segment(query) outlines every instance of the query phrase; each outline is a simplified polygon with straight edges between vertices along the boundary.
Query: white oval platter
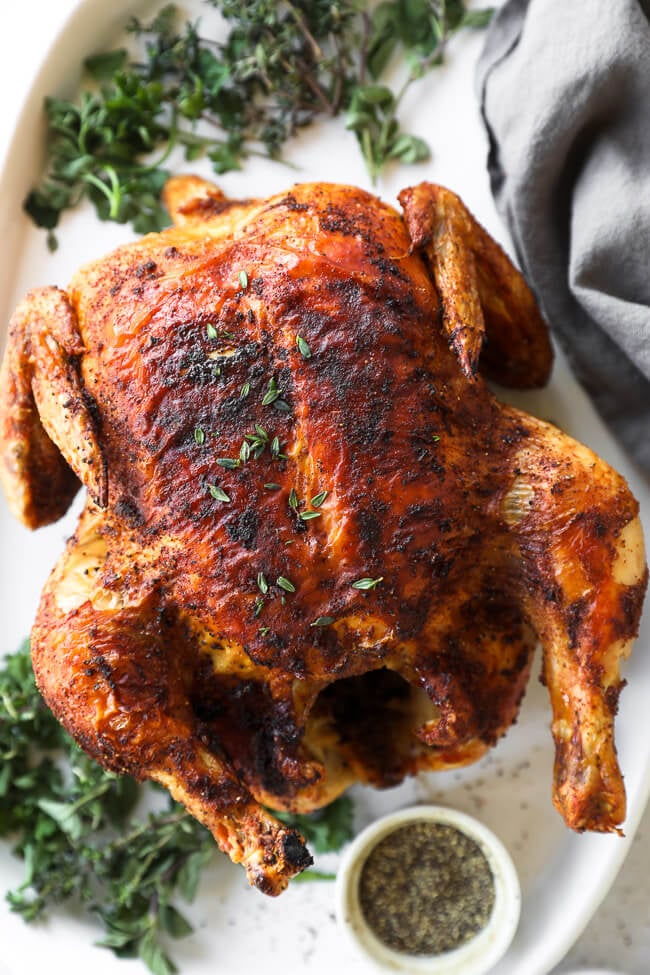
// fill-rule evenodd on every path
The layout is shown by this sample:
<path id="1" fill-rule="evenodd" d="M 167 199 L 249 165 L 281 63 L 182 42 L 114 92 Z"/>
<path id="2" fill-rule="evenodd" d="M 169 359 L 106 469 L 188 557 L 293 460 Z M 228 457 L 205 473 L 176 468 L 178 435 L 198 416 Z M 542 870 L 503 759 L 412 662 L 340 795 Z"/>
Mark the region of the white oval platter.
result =
<path id="1" fill-rule="evenodd" d="M 566 830 L 552 806 L 550 797 L 552 758 L 549 706 L 545 690 L 533 678 L 518 723 L 483 762 L 460 772 L 426 776 L 385 793 L 359 788 L 354 790 L 358 829 L 384 813 L 423 800 L 451 805 L 477 816 L 501 838 L 516 864 L 523 890 L 522 918 L 515 939 L 493 975 L 546 975 L 577 938 L 609 888 L 625 856 L 646 801 L 650 779 L 650 614 L 646 613 L 638 643 L 624 674 L 629 682 L 622 696 L 616 737 L 628 793 L 627 837 L 576 835 Z M 130 0 L 50 0 L 46 10 L 39 0 L 22 0 L 21 9 L 5 14 L 14 30 L 5 34 L 0 51 L 4 130 L 12 128 L 0 177 L 0 346 L 13 305 L 29 287 L 47 283 L 64 286 L 79 263 L 133 237 L 128 228 L 99 223 L 87 208 L 66 217 L 60 228 L 60 248 L 53 256 L 47 252 L 44 234 L 29 226 L 20 204 L 41 170 L 43 145 L 42 97 L 47 93 L 72 94 L 78 81 L 81 58 L 114 43 L 114 33 L 140 5 Z M 363 970 L 335 925 L 333 884 L 297 884 L 275 901 L 248 889 L 243 873 L 220 855 L 207 873 L 190 915 L 197 928 L 195 936 L 171 947 L 183 975 L 244 975 L 262 967 L 270 975 L 299 970 L 311 975 Z M 451 47 L 448 66 L 414 90 L 404 106 L 406 126 L 427 138 L 434 148 L 431 163 L 391 169 L 375 190 L 391 203 L 401 187 L 427 178 L 444 183 L 460 193 L 477 217 L 508 248 L 508 241 L 492 204 L 485 167 L 486 146 L 473 90 L 473 69 L 483 39 L 478 35 L 458 39 Z M 26 926 L 0 898 L 0 963 L 13 975 L 64 971 L 69 975 L 126 975 L 144 970 L 140 962 L 123 961 L 92 945 L 102 934 L 92 921 L 60 909 L 45 924 Z M 74 523 L 74 516 L 31 535 L 14 521 L 0 497 L 0 654 L 14 649 L 29 630 L 42 585 Z M 255 158 L 242 171 L 220 178 L 229 196 L 265 195 L 299 180 L 325 179 L 371 187 L 352 135 L 337 120 L 305 132 L 290 148 L 289 157 L 296 170 Z M 641 504 L 643 521 L 650 526 L 650 482 L 638 473 L 600 421 L 559 355 L 551 383 L 545 391 L 511 397 L 517 404 L 555 422 L 613 463 L 628 479 Z M 0 876 L 2 889 L 18 885 L 22 870 L 4 842 L 0 846 Z M 30 80 L 26 91 L 11 87 L 12 78 Z M 193 164 L 193 170 L 209 175 L 207 168 Z M 183 5 L 195 15 L 197 5 Z"/>

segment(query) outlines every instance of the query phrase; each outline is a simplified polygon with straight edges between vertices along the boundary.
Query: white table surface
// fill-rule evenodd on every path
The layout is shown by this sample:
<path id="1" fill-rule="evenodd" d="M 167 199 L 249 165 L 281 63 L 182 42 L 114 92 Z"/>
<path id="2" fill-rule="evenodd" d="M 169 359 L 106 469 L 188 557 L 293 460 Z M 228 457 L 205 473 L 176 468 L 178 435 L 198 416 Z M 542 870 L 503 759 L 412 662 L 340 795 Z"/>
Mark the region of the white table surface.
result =
<path id="1" fill-rule="evenodd" d="M 561 975 L 580 968 L 590 969 L 611 968 L 629 975 L 648 975 L 650 971 L 650 809 L 645 813 L 627 859 L 615 883 L 590 924 L 561 964 L 554 970 L 553 975 Z M 76 0 L 0 0 L 0 165 L 7 149 L 10 136 L 24 96 L 50 43 L 76 4 Z M 0 975 L 2 975 L 2 944 L 0 939 Z M 23 975 L 36 975 L 32 971 Z"/>

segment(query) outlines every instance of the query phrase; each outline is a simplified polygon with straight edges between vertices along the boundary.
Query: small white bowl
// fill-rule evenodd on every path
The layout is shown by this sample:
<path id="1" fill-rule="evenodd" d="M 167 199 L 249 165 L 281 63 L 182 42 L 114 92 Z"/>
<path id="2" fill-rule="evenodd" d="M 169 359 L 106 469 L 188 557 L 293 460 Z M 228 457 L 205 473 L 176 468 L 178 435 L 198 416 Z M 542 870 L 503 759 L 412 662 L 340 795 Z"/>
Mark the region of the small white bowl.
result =
<path id="1" fill-rule="evenodd" d="M 509 854 L 501 842 L 486 826 L 467 814 L 445 807 L 430 805 L 421 805 L 403 809 L 377 820 L 358 835 L 345 853 L 337 874 L 336 906 L 338 920 L 349 939 L 366 959 L 374 961 L 379 967 L 411 975 L 483 975 L 495 966 L 510 945 L 519 921 L 521 906 L 521 893 L 517 874 Z M 469 942 L 456 949 L 436 955 L 413 955 L 393 950 L 379 940 L 365 920 L 359 902 L 359 883 L 363 864 L 373 848 L 388 835 L 400 827 L 416 822 L 433 822 L 454 827 L 472 839 L 483 852 L 492 871 L 495 887 L 495 902 L 488 924 Z"/>

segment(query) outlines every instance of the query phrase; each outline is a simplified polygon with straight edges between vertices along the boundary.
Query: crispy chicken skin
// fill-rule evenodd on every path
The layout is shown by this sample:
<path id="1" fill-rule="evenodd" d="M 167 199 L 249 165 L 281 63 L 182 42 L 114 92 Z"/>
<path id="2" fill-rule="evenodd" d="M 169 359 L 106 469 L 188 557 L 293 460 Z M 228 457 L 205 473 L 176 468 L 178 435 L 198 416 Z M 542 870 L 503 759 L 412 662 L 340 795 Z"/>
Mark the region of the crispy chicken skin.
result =
<path id="1" fill-rule="evenodd" d="M 201 821 L 259 889 L 275 895 L 311 860 L 299 835 L 277 821 L 267 808 L 308 811 L 329 802 L 356 780 L 388 786 L 419 770 L 455 767 L 478 759 L 515 721 L 538 638 L 544 650 L 543 677 L 551 695 L 556 753 L 554 801 L 570 828 L 615 831 L 625 817 L 625 793 L 614 746 L 613 725 L 621 683 L 619 664 L 636 636 L 647 575 L 636 502 L 618 473 L 558 429 L 495 400 L 479 371 L 505 385 L 533 386 L 545 383 L 553 360 L 546 329 L 523 278 L 451 191 L 425 183 L 400 194 L 404 217 L 361 189 L 327 184 L 301 185 L 267 200 L 231 201 L 204 180 L 179 176 L 168 183 L 165 197 L 176 227 L 121 248 L 79 271 L 66 293 L 49 287 L 28 293 L 12 320 L 0 384 L 0 472 L 12 510 L 32 529 L 60 517 L 81 482 L 87 489 L 86 510 L 45 588 L 33 631 L 33 662 L 39 686 L 53 711 L 84 748 L 108 768 L 159 781 Z M 381 581 L 363 591 L 352 585 L 362 578 Z"/>

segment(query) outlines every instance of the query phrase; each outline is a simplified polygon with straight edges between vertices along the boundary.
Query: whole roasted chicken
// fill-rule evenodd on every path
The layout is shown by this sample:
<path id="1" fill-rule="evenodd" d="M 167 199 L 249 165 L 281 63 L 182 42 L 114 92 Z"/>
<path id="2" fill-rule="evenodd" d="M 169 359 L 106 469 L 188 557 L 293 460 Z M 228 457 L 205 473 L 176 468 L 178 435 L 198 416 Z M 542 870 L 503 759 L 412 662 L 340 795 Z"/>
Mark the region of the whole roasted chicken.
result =
<path id="1" fill-rule="evenodd" d="M 545 327 L 522 277 L 451 191 L 426 183 L 400 193 L 403 216 L 364 191 L 336 184 L 301 185 L 267 200 L 230 201 L 213 184 L 181 176 L 168 183 L 165 197 L 176 227 L 121 248 L 79 271 L 67 292 L 51 287 L 29 292 L 13 317 L 1 378 L 0 435 L 2 481 L 12 509 L 31 529 L 61 517 L 82 482 L 88 497 L 79 525 L 45 587 L 33 632 L 33 661 L 38 684 L 55 714 L 83 748 L 108 768 L 161 782 L 198 818 L 259 889 L 274 894 L 311 861 L 301 837 L 267 810 L 313 811 L 359 780 L 386 787 L 421 769 L 443 769 L 475 761 L 516 718 L 537 639 L 544 645 L 543 679 L 550 691 L 556 752 L 554 802 L 571 828 L 612 831 L 625 819 L 625 794 L 614 747 L 613 724 L 622 683 L 618 668 L 637 630 L 647 575 L 636 503 L 619 474 L 552 425 L 497 402 L 480 373 L 512 387 L 542 385 L 553 358 Z"/>

